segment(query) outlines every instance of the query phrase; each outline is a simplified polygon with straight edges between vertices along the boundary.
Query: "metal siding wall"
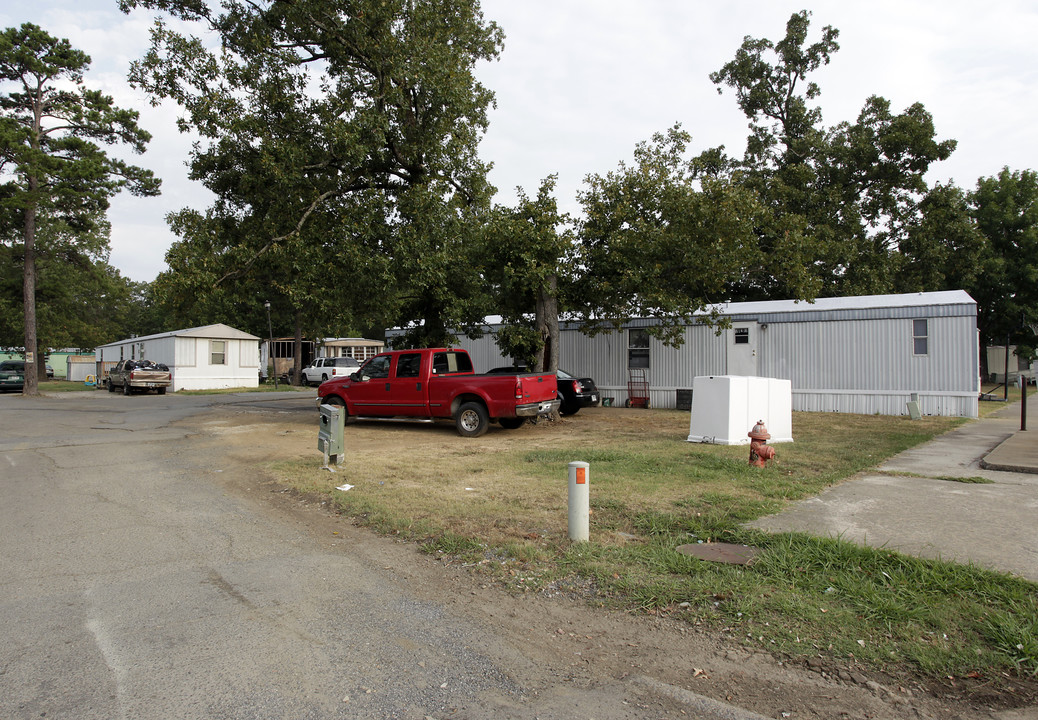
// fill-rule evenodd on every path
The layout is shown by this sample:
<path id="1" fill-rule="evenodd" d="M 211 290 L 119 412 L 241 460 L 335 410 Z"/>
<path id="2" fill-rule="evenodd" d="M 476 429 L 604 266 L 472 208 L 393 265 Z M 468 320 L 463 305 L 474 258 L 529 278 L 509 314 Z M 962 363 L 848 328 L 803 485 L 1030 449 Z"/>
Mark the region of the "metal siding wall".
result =
<path id="1" fill-rule="evenodd" d="M 560 332 L 560 368 L 576 375 L 593 378 L 603 396 L 619 400 L 626 398 L 626 388 L 627 378 L 626 371 L 627 355 L 626 332 L 608 332 L 589 337 L 575 329 L 567 329 Z"/>
<path id="2" fill-rule="evenodd" d="M 723 375 L 725 364 L 725 349 L 723 338 L 715 337 L 712 329 L 704 326 L 690 326 L 683 331 L 684 344 L 677 348 L 668 347 L 654 338 L 650 338 L 650 366 L 645 373 L 650 387 L 650 402 L 653 407 L 676 407 L 676 388 L 691 388 L 695 375 Z M 615 331 L 588 337 L 573 328 L 561 332 L 560 367 L 574 374 L 592 377 L 605 397 L 610 397 L 621 403 L 626 400 L 628 379 L 627 331 Z"/>
<path id="3" fill-rule="evenodd" d="M 888 342 L 886 321 L 839 321 L 820 323 L 773 323 L 761 332 L 759 371 L 762 376 L 790 379 L 794 388 L 845 390 L 854 389 L 876 389 L 885 384 L 887 377 L 893 373 L 892 363 L 893 351 Z"/>
<path id="4" fill-rule="evenodd" d="M 195 367 L 205 362 L 205 358 L 200 356 L 198 345 L 195 338 L 177 337 L 175 340 L 175 364 L 180 367 Z"/>
<path id="5" fill-rule="evenodd" d="M 475 371 L 479 373 L 483 373 L 493 368 L 512 364 L 509 358 L 503 358 L 495 341 L 494 333 L 489 332 L 477 339 L 473 339 L 466 336 L 460 336 L 454 346 L 466 350 L 471 357 Z"/>
<path id="6" fill-rule="evenodd" d="M 929 318 L 929 355 L 913 356 L 912 319 L 825 322 L 821 323 L 774 323 L 760 333 L 760 374 L 764 376 L 791 379 L 794 389 L 816 389 L 869 391 L 952 392 L 977 391 L 977 345 L 975 326 L 972 318 Z"/>
<path id="7" fill-rule="evenodd" d="M 760 375 L 790 379 L 793 385 L 793 409 L 804 411 L 899 415 L 908 414 L 906 405 L 913 391 L 918 394 L 923 414 L 976 417 L 978 412 L 979 350 L 974 316 L 928 318 L 928 356 L 913 356 L 912 318 L 894 319 L 770 324 L 760 335 Z"/>
<path id="8" fill-rule="evenodd" d="M 157 363 L 162 363 L 166 364 L 172 368 L 175 364 L 176 360 L 175 345 L 175 338 L 171 337 L 167 337 L 157 340 L 147 341 L 145 344 L 145 357 Z"/>

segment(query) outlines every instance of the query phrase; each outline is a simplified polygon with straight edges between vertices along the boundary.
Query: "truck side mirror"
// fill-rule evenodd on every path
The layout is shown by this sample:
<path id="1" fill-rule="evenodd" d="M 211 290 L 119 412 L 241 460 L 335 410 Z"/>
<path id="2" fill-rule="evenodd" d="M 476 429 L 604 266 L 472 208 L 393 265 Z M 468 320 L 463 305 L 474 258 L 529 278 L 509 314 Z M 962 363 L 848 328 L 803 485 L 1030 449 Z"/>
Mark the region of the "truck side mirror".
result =
<path id="1" fill-rule="evenodd" d="M 355 382 L 360 382 L 361 378 L 359 372 L 355 372 L 350 375 L 350 379 Z"/>

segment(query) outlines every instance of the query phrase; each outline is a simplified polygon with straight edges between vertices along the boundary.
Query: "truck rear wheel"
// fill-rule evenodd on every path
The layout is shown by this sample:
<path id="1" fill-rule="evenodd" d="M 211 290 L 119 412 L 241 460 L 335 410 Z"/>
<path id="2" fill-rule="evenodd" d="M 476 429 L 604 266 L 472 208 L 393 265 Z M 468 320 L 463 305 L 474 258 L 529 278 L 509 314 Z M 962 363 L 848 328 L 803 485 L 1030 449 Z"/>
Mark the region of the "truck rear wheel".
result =
<path id="1" fill-rule="evenodd" d="M 158 387 L 157 391 L 159 395 L 164 395 L 166 392 L 166 388 L 164 387 Z"/>
<path id="2" fill-rule="evenodd" d="M 128 396 L 131 395 L 131 391 L 130 386 L 128 381 L 124 383 L 122 387 L 124 396 Z"/>
<path id="3" fill-rule="evenodd" d="M 489 425 L 489 417 L 486 408 L 479 402 L 468 402 L 461 405 L 456 416 L 456 426 L 460 435 L 467 437 L 478 437 L 486 433 Z"/>
<path id="4" fill-rule="evenodd" d="M 525 418 L 503 418 L 499 419 L 499 422 L 502 427 L 506 429 L 517 429 L 525 422 Z"/>

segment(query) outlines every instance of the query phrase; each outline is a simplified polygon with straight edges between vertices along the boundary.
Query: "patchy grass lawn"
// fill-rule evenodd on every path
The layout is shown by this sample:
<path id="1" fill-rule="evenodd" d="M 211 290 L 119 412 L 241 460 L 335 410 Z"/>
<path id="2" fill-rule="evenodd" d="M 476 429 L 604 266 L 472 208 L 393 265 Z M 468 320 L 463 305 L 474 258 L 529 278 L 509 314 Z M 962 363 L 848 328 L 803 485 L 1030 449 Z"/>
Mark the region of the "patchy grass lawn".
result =
<path id="1" fill-rule="evenodd" d="M 507 431 L 497 428 L 477 440 L 459 438 L 450 427 L 358 423 L 347 428 L 348 466 L 332 475 L 309 460 L 280 463 L 273 468 L 281 482 L 300 491 L 332 497 L 343 512 L 376 529 L 420 542 L 429 551 L 473 566 L 507 584 L 514 592 L 569 591 L 582 593 L 589 603 L 673 616 L 728 632 L 733 640 L 798 657 L 824 655 L 855 660 L 888 671 L 907 671 L 935 678 L 962 677 L 994 681 L 1022 674 L 1038 675 L 1038 585 L 997 573 L 799 534 L 769 534 L 743 528 L 743 522 L 777 511 L 965 421 L 794 412 L 794 443 L 777 445 L 778 457 L 764 470 L 747 466 L 748 447 L 688 444 L 688 412 L 597 408 L 558 423 Z M 574 545 L 567 538 L 568 462 L 590 462 L 591 542 Z M 753 566 L 734 566 L 701 561 L 674 551 L 683 544 L 714 541 L 755 545 L 765 550 Z M 345 481 L 355 486 L 346 493 L 333 489 Z"/>
<path id="2" fill-rule="evenodd" d="M 52 380 L 40 381 L 38 387 L 41 392 L 64 392 L 87 391 L 93 391 L 99 389 L 98 387 L 87 385 L 83 382 L 70 381 L 62 379 L 54 379 Z"/>

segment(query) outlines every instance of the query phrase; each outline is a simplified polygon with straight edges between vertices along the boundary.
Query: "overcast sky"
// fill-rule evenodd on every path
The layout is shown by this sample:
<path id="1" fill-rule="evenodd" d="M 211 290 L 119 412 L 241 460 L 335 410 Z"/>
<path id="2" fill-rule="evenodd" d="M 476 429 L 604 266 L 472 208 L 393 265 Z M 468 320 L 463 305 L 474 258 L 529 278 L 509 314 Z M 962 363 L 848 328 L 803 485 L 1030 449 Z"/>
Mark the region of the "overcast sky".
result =
<path id="1" fill-rule="evenodd" d="M 959 141 L 953 156 L 930 172 L 930 183 L 953 181 L 967 189 L 1006 166 L 1014 170 L 1038 169 L 1038 148 L 1033 127 L 1038 111 L 1038 4 L 1031 0 L 875 0 L 866 3 L 841 0 L 730 0 L 723 2 L 685 0 L 483 0 L 484 14 L 505 29 L 505 49 L 497 62 L 480 66 L 480 79 L 497 95 L 481 155 L 495 165 L 490 179 L 499 189 L 498 203 L 511 204 L 517 185 L 534 195 L 543 177 L 558 173 L 557 197 L 564 211 L 577 212 L 576 194 L 588 174 L 602 174 L 631 158 L 635 145 L 679 122 L 693 137 L 693 151 L 724 144 L 732 155 L 741 155 L 748 129 L 730 91 L 720 95 L 707 76 L 730 60 L 746 35 L 781 40 L 789 15 L 804 8 L 812 11 L 812 43 L 827 23 L 840 30 L 840 47 L 829 66 L 816 73 L 825 125 L 854 120 L 870 94 L 889 98 L 895 113 L 921 101 L 934 117 L 939 138 Z M 86 83 L 115 96 L 118 106 L 141 110 L 141 125 L 155 136 L 146 155 L 134 159 L 163 178 L 163 196 L 149 199 L 118 197 L 112 206 L 112 264 L 133 280 L 150 281 L 165 268 L 164 254 L 175 238 L 165 226 L 165 214 L 184 207 L 205 208 L 209 201 L 205 190 L 187 180 L 184 165 L 191 142 L 175 129 L 176 107 L 153 108 L 124 81 L 129 64 L 146 50 L 151 19 L 144 11 L 122 16 L 114 0 L 33 0 L 0 10 L 0 25 L 7 27 L 30 21 L 90 54 L 93 64 Z"/>

